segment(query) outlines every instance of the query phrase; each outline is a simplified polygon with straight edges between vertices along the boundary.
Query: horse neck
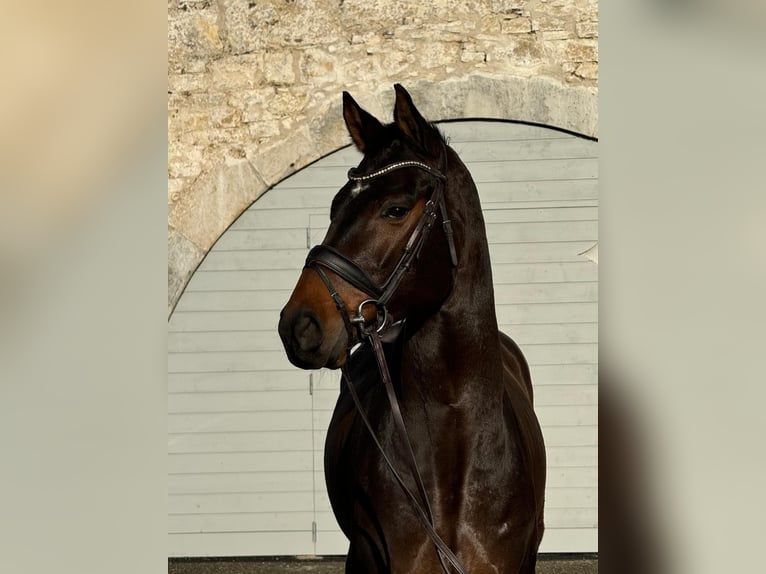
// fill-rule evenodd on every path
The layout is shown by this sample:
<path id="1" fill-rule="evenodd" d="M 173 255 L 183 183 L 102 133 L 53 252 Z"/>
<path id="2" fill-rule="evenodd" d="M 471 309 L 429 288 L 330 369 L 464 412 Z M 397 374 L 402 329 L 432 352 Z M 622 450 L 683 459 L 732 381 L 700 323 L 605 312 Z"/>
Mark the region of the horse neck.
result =
<path id="1" fill-rule="evenodd" d="M 499 391 L 502 387 L 502 366 L 493 288 L 491 264 L 483 217 L 477 191 L 466 169 L 453 152 L 450 158 L 452 168 L 458 174 L 449 178 L 446 194 L 449 215 L 453 222 L 455 242 L 458 247 L 458 262 L 452 291 L 440 308 L 410 339 L 405 348 L 405 377 L 422 387 L 419 394 L 430 394 L 438 401 L 454 404 L 474 392 L 486 394 L 491 387 Z"/>

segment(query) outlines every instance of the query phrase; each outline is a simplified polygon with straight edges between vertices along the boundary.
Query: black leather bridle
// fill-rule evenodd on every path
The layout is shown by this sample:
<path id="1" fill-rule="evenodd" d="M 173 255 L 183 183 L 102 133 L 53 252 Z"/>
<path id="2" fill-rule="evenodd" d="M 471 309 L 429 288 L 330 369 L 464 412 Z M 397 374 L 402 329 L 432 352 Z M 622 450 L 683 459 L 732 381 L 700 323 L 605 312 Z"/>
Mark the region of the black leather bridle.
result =
<path id="1" fill-rule="evenodd" d="M 351 181 L 367 181 L 383 176 L 396 170 L 407 168 L 417 168 L 425 171 L 437 179 L 437 185 L 428 201 L 417 225 L 411 234 L 400 258 L 383 284 L 379 285 L 362 269 L 354 262 L 333 248 L 325 245 L 318 245 L 312 248 L 307 257 L 305 267 L 314 269 L 327 287 L 351 334 L 350 325 L 356 326 L 360 341 L 365 339 L 364 328 L 369 328 L 369 323 L 363 315 L 364 308 L 371 305 L 376 307 L 378 320 L 375 329 L 381 331 L 387 327 L 388 312 L 386 306 L 396 291 L 415 260 L 419 257 L 421 250 L 438 216 L 437 211 L 441 214 L 444 231 L 448 241 L 453 269 L 457 263 L 451 223 L 448 217 L 444 195 L 444 185 L 446 178 L 443 173 L 421 162 L 412 160 L 393 163 L 367 174 L 358 175 L 354 169 L 349 170 L 348 177 Z M 359 305 L 356 315 L 350 318 L 344 302 L 337 292 L 323 268 L 330 270 L 350 284 L 371 297 Z"/>
<path id="2" fill-rule="evenodd" d="M 445 573 L 450 573 L 444 559 L 449 562 L 459 574 L 468 574 L 467 570 L 438 534 L 435 529 L 433 515 L 404 422 L 384 354 L 380 333 L 389 328 L 387 305 L 393 296 L 415 260 L 416 261 L 437 218 L 441 215 L 443 228 L 448 244 L 453 272 L 457 265 L 457 259 L 451 223 L 448 216 L 444 194 L 447 153 L 445 147 L 443 172 L 421 162 L 412 160 L 393 163 L 369 173 L 360 175 L 354 168 L 348 171 L 349 180 L 358 182 L 369 181 L 400 169 L 413 168 L 425 171 L 437 180 L 437 184 L 428 201 L 418 223 L 410 236 L 399 260 L 383 284 L 379 285 L 362 269 L 354 262 L 332 247 L 321 245 L 313 247 L 307 256 L 305 267 L 315 270 L 326 286 L 346 326 L 350 347 L 356 333 L 360 342 L 368 341 L 373 349 L 391 408 L 395 424 L 406 445 L 411 471 L 417 485 L 421 501 L 410 491 L 383 448 L 364 411 L 346 367 L 342 367 L 343 377 L 360 415 L 395 479 L 411 502 L 417 515 L 435 546 L 441 566 Z M 345 303 L 335 288 L 325 270 L 329 270 L 357 289 L 371 297 L 359 304 L 356 314 L 350 317 Z M 364 311 L 367 306 L 375 306 L 375 316 L 371 321 L 365 318 Z"/>

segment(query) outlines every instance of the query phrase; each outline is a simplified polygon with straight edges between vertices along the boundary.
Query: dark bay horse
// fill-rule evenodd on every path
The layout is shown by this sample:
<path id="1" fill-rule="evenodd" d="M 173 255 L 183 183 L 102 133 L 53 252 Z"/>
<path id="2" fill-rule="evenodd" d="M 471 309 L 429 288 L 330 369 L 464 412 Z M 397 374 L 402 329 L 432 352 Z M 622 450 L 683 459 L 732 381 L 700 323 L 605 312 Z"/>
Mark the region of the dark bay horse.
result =
<path id="1" fill-rule="evenodd" d="M 443 551 L 438 551 L 412 499 L 419 499 L 441 540 L 469 573 L 533 573 L 542 532 L 546 465 L 542 435 L 533 408 L 529 368 L 518 346 L 498 329 L 488 245 L 477 189 L 467 169 L 436 128 L 421 116 L 405 89 L 397 84 L 393 123 L 384 126 L 344 92 L 344 119 L 353 143 L 365 156 L 332 201 L 330 226 L 322 245 L 315 247 L 280 318 L 279 332 L 291 363 L 303 369 L 342 368 L 349 387 L 342 385 L 325 444 L 326 483 L 334 513 L 350 544 L 345 566 L 348 573 L 435 573 L 453 570 Z M 373 432 L 410 494 L 399 484 L 374 441 Z M 394 396 L 395 407 L 382 382 L 389 374 Z M 392 415 L 399 408 L 409 440 Z M 352 389 L 371 428 L 352 400 Z"/>

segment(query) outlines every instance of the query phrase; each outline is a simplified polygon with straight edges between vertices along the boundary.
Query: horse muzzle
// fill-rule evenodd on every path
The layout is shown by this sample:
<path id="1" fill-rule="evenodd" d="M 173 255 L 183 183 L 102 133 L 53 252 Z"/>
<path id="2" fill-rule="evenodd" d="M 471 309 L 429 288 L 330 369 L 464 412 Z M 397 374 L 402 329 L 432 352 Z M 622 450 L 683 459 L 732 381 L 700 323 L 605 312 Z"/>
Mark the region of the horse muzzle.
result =
<path id="1" fill-rule="evenodd" d="M 349 338 L 345 325 L 326 293 L 325 289 L 312 270 L 305 270 L 290 299 L 280 314 L 278 331 L 289 361 L 295 366 L 303 369 L 338 368 L 346 361 Z"/>

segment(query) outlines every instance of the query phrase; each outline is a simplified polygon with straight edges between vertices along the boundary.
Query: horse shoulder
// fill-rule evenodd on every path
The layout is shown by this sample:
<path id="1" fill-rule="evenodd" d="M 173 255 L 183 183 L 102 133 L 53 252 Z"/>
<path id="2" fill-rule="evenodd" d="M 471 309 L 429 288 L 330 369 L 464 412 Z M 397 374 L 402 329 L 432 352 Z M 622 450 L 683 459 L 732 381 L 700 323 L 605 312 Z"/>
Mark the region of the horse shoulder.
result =
<path id="1" fill-rule="evenodd" d="M 506 396 L 508 400 L 509 416 L 516 420 L 517 443 L 521 446 L 533 490 L 533 496 L 538 516 L 539 537 L 542 532 L 542 511 L 544 500 L 544 490 L 546 471 L 546 459 L 545 448 L 541 429 L 533 407 L 533 393 L 529 367 L 518 345 L 510 337 L 499 331 L 506 378 Z"/>
<path id="2" fill-rule="evenodd" d="M 533 403 L 533 391 L 529 367 L 527 362 L 519 346 L 507 335 L 501 331 L 498 331 L 500 339 L 504 369 L 506 376 L 512 380 L 511 384 L 518 385 L 524 393 L 532 405 Z"/>

